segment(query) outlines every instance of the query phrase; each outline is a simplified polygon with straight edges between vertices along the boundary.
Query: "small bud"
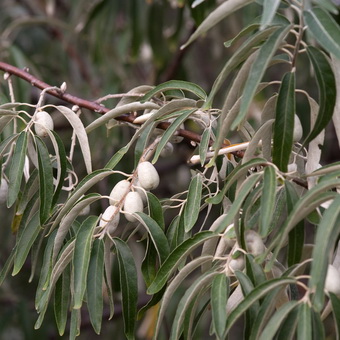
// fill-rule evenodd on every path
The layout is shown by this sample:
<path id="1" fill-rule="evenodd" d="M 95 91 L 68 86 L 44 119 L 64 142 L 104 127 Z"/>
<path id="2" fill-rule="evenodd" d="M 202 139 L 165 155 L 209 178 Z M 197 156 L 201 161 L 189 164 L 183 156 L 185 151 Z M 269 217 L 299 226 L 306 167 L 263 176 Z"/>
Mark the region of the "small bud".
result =
<path id="1" fill-rule="evenodd" d="M 151 190 L 157 188 L 159 184 L 160 179 L 157 171 L 153 165 L 149 162 L 140 162 L 137 168 L 137 173 L 139 182 L 141 187 L 142 187 L 146 190 Z"/>
<path id="2" fill-rule="evenodd" d="M 124 211 L 128 214 L 125 214 L 126 219 L 131 222 L 135 222 L 137 219 L 133 216 L 130 214 L 137 212 L 142 212 L 143 210 L 143 202 L 141 196 L 136 192 L 129 192 L 126 197 L 124 203 Z"/>
<path id="3" fill-rule="evenodd" d="M 47 136 L 48 134 L 47 130 L 52 130 L 54 129 L 54 125 L 53 120 L 49 114 L 45 111 L 38 111 L 35 118 L 36 118 L 34 126 L 35 130 L 35 131 L 38 136 L 43 138 Z"/>
<path id="4" fill-rule="evenodd" d="M 303 133 L 303 131 L 302 127 L 301 122 L 298 116 L 295 113 L 294 118 L 294 125 L 293 140 L 294 142 L 298 142 L 302 137 Z"/>
<path id="5" fill-rule="evenodd" d="M 60 87 L 61 92 L 64 93 L 65 93 L 67 89 L 67 85 L 66 82 L 63 82 L 61 86 Z"/>
<path id="6" fill-rule="evenodd" d="M 244 269 L 245 265 L 245 263 L 243 255 L 242 255 L 235 259 L 231 259 L 231 261 L 229 263 L 229 268 L 233 273 L 237 270 L 242 271 Z"/>

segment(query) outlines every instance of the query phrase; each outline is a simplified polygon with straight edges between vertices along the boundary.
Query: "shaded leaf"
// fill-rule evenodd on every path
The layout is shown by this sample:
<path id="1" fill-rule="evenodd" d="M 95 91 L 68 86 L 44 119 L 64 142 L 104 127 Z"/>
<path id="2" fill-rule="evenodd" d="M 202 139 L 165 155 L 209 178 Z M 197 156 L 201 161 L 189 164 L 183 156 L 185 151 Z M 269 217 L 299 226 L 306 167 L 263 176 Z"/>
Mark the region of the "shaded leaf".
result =
<path id="1" fill-rule="evenodd" d="M 28 136 L 26 131 L 22 131 L 19 136 L 16 142 L 12 159 L 9 174 L 9 183 L 7 201 L 7 206 L 8 208 L 12 206 L 16 200 L 20 189 L 22 179 L 25 160 L 27 149 Z"/>
<path id="2" fill-rule="evenodd" d="M 116 250 L 119 266 L 120 285 L 122 290 L 122 305 L 123 309 L 124 329 L 126 337 L 130 340 L 135 338 L 135 325 L 137 313 L 138 285 L 137 287 L 137 273 L 133 255 L 130 250 L 126 243 L 121 240 L 117 238 L 113 239 Z"/>
<path id="3" fill-rule="evenodd" d="M 74 298 L 73 309 L 79 309 L 81 308 L 86 288 L 86 283 L 90 259 L 91 251 L 92 239 L 93 233 L 98 221 L 98 217 L 94 216 L 90 216 L 81 224 L 79 231 L 76 236 L 76 240 L 75 244 L 73 260 L 74 266 Z"/>
<path id="4" fill-rule="evenodd" d="M 227 318 L 227 314 L 226 310 L 227 300 L 229 293 L 229 280 L 227 276 L 223 273 L 215 276 L 212 283 L 211 292 L 211 300 L 212 318 L 215 331 L 218 338 L 222 339 L 226 324 L 224 323 Z"/>
<path id="5" fill-rule="evenodd" d="M 53 196 L 53 177 L 52 166 L 48 150 L 44 142 L 40 138 L 36 136 L 35 139 L 37 147 L 38 158 L 39 170 L 39 183 L 40 205 L 40 222 L 42 226 L 49 217 L 50 213 Z"/>
<path id="6" fill-rule="evenodd" d="M 271 24 L 277 10 L 281 1 L 279 0 L 264 0 L 263 5 L 263 10 L 261 20 L 261 30 L 265 28 L 267 26 Z"/>
<path id="7" fill-rule="evenodd" d="M 273 163 L 276 164 L 281 171 L 287 172 L 287 168 L 293 144 L 294 123 L 295 107 L 295 72 L 291 72 L 285 74 L 282 80 L 277 101 L 276 112 L 276 116 L 274 124 L 273 150 L 272 153 Z"/>
<path id="8" fill-rule="evenodd" d="M 87 280 L 87 285 L 86 289 L 87 295 L 87 304 L 91 323 L 96 333 L 100 335 L 101 326 L 103 315 L 103 290 L 104 262 L 104 244 L 102 240 L 97 239 L 93 241 L 93 245 L 88 269 Z"/>
<path id="9" fill-rule="evenodd" d="M 308 144 L 312 140 L 325 128 L 331 119 L 333 114 L 336 98 L 336 87 L 335 78 L 331 67 L 327 59 L 323 53 L 319 50 L 311 46 L 307 47 L 307 54 L 313 66 L 315 73 L 319 91 L 319 109 L 318 116 L 315 123 L 313 128 L 307 137 L 303 144 L 304 145 Z"/>
<path id="10" fill-rule="evenodd" d="M 300 340 L 308 340 L 312 339 L 312 316 L 311 314 L 312 312 L 309 306 L 305 301 L 304 303 L 300 304 L 299 309 L 298 317 L 297 332 L 297 339 Z"/>
<path id="11" fill-rule="evenodd" d="M 323 308 L 324 302 L 324 284 L 328 266 L 329 251 L 334 248 L 336 240 L 335 235 L 339 235 L 340 231 L 340 195 L 338 195 L 333 202 L 325 212 L 317 229 L 315 241 L 315 244 L 312 255 L 313 259 L 311 266 L 311 277 L 309 281 L 309 286 L 315 293 L 312 300 L 315 310 L 319 311 Z"/>
<path id="12" fill-rule="evenodd" d="M 204 100 L 206 99 L 206 94 L 204 90 L 199 86 L 193 83 L 185 81 L 177 80 L 171 80 L 169 81 L 161 84 L 157 86 L 153 89 L 145 94 L 145 96 L 140 99 L 141 103 L 149 100 L 156 95 L 162 92 L 170 90 L 178 89 L 190 92 L 194 94 L 201 99 Z"/>
<path id="13" fill-rule="evenodd" d="M 147 291 L 148 294 L 154 294 L 160 290 L 166 283 L 168 279 L 172 273 L 177 267 L 182 260 L 194 249 L 201 244 L 207 240 L 214 237 L 220 237 L 213 232 L 207 231 L 196 233 L 193 237 L 186 240 L 174 249 L 159 269 L 155 278 L 151 285 L 149 287 Z"/>
<path id="14" fill-rule="evenodd" d="M 187 200 L 185 205 L 183 215 L 184 213 L 184 220 L 185 232 L 189 232 L 195 224 L 198 218 L 199 213 L 201 204 L 202 188 L 202 178 L 201 174 L 196 174 L 192 179 L 190 183 L 188 193 Z"/>
<path id="15" fill-rule="evenodd" d="M 316 7 L 303 11 L 304 20 L 308 27 L 308 31 L 312 33 L 318 43 L 330 53 L 334 54 L 340 60 L 340 30 L 339 26 L 329 13 L 322 9 Z"/>

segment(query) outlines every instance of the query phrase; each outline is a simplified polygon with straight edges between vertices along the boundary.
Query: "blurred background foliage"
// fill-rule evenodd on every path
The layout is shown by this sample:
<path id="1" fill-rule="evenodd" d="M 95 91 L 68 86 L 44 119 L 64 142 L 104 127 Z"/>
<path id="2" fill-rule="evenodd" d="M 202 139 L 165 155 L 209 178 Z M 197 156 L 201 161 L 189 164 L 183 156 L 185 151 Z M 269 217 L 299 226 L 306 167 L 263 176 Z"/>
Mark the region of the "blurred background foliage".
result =
<path id="1" fill-rule="evenodd" d="M 60 86 L 63 82 L 67 82 L 67 92 L 89 100 L 95 100 L 108 94 L 124 93 L 141 84 L 153 85 L 172 79 L 188 80 L 199 85 L 208 92 L 227 59 L 239 45 L 237 43 L 228 49 L 222 44 L 237 34 L 248 23 L 261 13 L 262 7 L 256 2 L 222 22 L 185 50 L 179 50 L 181 46 L 210 11 L 223 1 L 209 0 L 192 9 L 192 0 L 0 0 L 0 60 L 22 68 L 27 68 L 38 78 L 52 85 Z M 28 285 L 30 265 L 26 272 L 15 278 L 15 286 L 9 278 L 0 289 L 0 339 L 58 339 L 52 309 L 39 331 L 34 331 L 33 326 L 37 316 L 34 309 L 34 291 L 37 284 L 36 279 Z M 191 151 L 190 145 L 180 145 L 175 157 L 161 161 L 157 165 L 163 183 L 159 190 L 163 191 L 160 197 L 169 196 L 174 189 L 180 191 L 181 186 L 186 187 L 190 177 L 186 165 L 187 153 Z M 118 148 L 128 141 L 133 133 L 131 128 L 110 129 L 107 138 L 103 138 L 107 133 L 105 129 L 90 135 L 95 169 L 101 168 Z M 105 315 L 101 339 L 111 338 L 124 339 L 120 309 L 118 305 L 113 321 L 106 321 L 109 315 Z M 37 103 L 39 91 L 22 80 L 13 78 L 16 101 Z M 13 239 L 8 228 L 1 228 L 0 235 L 2 242 L 0 262 L 1 266 L 12 249 Z M 332 142 L 332 127 L 330 125 L 326 139 L 324 158 L 328 160 L 339 158 L 339 151 Z M 56 129 L 66 144 L 71 138 L 72 131 L 64 121 L 54 117 Z M 80 339 L 87 339 L 94 334 L 88 318 L 83 315 Z M 90 123 L 98 114 L 84 110 L 82 117 Z M 102 181 L 97 191 L 108 195 L 109 183 Z M 8 91 L 3 81 L 1 85 L 2 101 L 8 100 Z M 12 216 L 4 215 L 2 210 L 2 226 L 9 226 Z M 225 94 L 222 89 L 214 104 L 220 108 Z M 123 170 L 132 170 L 132 157 L 126 160 Z M 300 77 L 306 83 L 298 85 L 305 88 L 309 86 L 307 74 Z M 108 107 L 118 100 L 112 98 L 104 103 Z M 303 116 L 303 105 L 298 113 Z M 56 99 L 49 97 L 50 101 L 55 103 Z M 257 108 L 253 108 L 255 120 Z"/>

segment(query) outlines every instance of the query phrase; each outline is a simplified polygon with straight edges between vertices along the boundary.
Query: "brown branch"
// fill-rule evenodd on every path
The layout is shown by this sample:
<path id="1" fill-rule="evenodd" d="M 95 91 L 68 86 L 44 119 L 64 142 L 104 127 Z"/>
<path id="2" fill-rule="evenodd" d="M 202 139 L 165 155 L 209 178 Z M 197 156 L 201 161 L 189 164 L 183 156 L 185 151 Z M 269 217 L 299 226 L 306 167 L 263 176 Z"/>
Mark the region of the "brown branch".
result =
<path id="1" fill-rule="evenodd" d="M 74 96 L 70 94 L 55 90 L 48 90 L 47 93 L 64 101 L 74 105 L 77 105 L 82 108 L 85 108 L 100 114 L 104 114 L 111 110 L 95 102 L 87 100 Z M 9 64 L 0 61 L 0 69 L 8 73 L 16 76 L 28 82 L 33 86 L 43 90 L 52 86 L 38 79 L 25 70 L 23 70 Z M 198 143 L 201 141 L 201 136 L 198 134 L 188 130 L 180 129 L 177 133 L 181 136 L 191 141 Z M 135 116 L 129 114 L 125 114 L 115 118 L 116 120 L 123 121 L 131 123 L 135 120 Z M 167 122 L 162 122 L 157 125 L 157 129 L 158 128 L 165 130 L 171 125 Z"/>

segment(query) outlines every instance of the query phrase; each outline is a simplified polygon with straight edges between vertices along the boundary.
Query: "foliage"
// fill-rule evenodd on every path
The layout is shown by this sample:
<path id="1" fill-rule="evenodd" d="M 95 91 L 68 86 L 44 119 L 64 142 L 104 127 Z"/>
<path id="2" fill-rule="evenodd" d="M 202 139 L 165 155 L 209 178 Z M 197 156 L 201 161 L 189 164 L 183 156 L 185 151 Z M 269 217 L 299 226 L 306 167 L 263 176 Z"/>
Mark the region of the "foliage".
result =
<path id="1" fill-rule="evenodd" d="M 330 290 L 330 282 L 340 282 L 339 236 L 340 232 L 340 159 L 326 159 L 325 137 L 333 123 L 333 150 L 340 146 L 340 32 L 336 2 L 313 0 L 275 1 L 271 0 L 185 1 L 104 1 L 76 1 L 71 5 L 57 1 L 46 1 L 46 8 L 17 5 L 2 11 L 1 57 L 17 67 L 1 62 L 0 67 L 5 73 L 1 86 L 0 123 L 1 187 L 4 239 L 8 243 L 2 251 L 0 279 L 2 298 L 12 290 L 8 282 L 15 282 L 30 269 L 29 281 L 35 290 L 34 305 L 38 315 L 34 328 L 39 329 L 49 322 L 52 309 L 59 335 L 73 339 L 86 329 L 86 318 L 98 335 L 111 323 L 117 323 L 127 339 L 227 338 L 234 333 L 249 339 L 293 338 L 308 339 L 340 335 L 340 290 Z M 208 92 L 204 78 L 191 80 L 200 56 L 189 54 L 190 64 L 182 63 L 183 54 L 201 44 L 202 35 L 213 36 L 213 44 L 221 46 L 221 38 L 214 26 L 237 19 L 236 30 L 225 44 L 229 54 Z M 46 111 L 54 120 L 54 129 L 37 120 L 37 112 Z M 52 44 L 47 58 L 43 59 L 48 35 L 57 37 L 61 43 Z M 140 173 L 137 165 L 150 161 L 158 171 Z M 25 36 L 17 32 L 27 26 L 33 39 L 26 47 Z M 184 22 L 188 19 L 198 27 L 187 36 Z M 123 179 L 129 181 L 119 196 L 115 185 Z M 63 84 L 58 87 L 39 82 L 43 77 Z M 141 202 L 125 200 L 132 190 Z M 115 35 L 119 22 L 111 23 L 121 18 L 123 27 L 119 36 Z M 328 276 L 329 265 L 334 265 L 337 277 Z M 18 77 L 43 90 L 38 93 Z M 26 11 L 27 17 L 14 19 L 19 11 Z M 142 76 L 138 77 L 139 67 L 149 68 Z M 146 47 L 151 49 L 151 56 L 143 57 Z M 116 201 L 108 200 L 113 187 Z M 73 90 L 83 95 L 79 97 L 68 95 Z M 103 96 L 98 100 L 85 100 L 90 96 Z M 9 330 L 0 323 L 0 333 Z M 38 128 L 44 127 L 46 136 L 41 135 Z M 30 66 L 32 73 L 22 69 Z M 111 203 L 115 208 L 106 210 Z"/>

